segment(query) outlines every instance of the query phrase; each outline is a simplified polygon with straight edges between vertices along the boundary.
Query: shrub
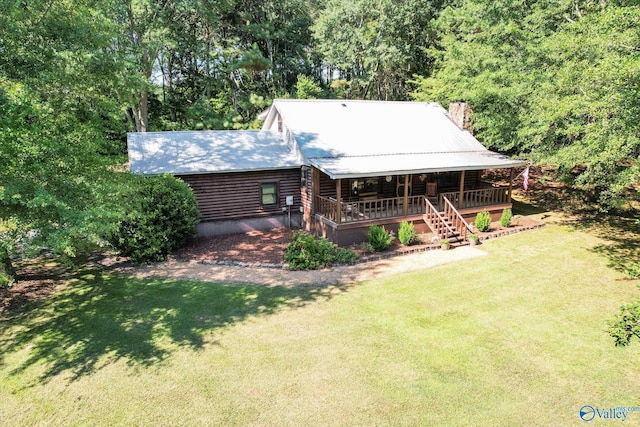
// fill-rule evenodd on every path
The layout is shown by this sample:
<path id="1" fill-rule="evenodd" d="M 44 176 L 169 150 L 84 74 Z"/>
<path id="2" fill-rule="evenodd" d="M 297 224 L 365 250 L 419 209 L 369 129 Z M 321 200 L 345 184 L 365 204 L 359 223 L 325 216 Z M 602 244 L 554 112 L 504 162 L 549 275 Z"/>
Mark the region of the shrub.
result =
<path id="1" fill-rule="evenodd" d="M 404 221 L 400 223 L 398 231 L 398 238 L 400 242 L 404 245 L 408 246 L 415 242 L 416 238 L 416 232 L 415 234 L 414 224 L 411 222 Z"/>
<path id="2" fill-rule="evenodd" d="M 337 245 L 324 238 L 317 238 L 301 230 L 297 230 L 292 233 L 292 240 L 285 249 L 284 259 L 292 270 L 317 269 L 330 266 L 335 262 L 346 263 L 350 263 L 356 259 L 356 255 L 354 251 L 343 248 L 338 248 Z"/>
<path id="3" fill-rule="evenodd" d="M 484 211 L 478 213 L 475 219 L 475 225 L 478 230 L 482 232 L 489 230 L 491 222 L 491 217 L 488 211 L 484 209 Z"/>
<path id="4" fill-rule="evenodd" d="M 14 281 L 11 277 L 4 273 L 0 272 L 0 289 L 7 288 L 13 285 Z"/>
<path id="5" fill-rule="evenodd" d="M 184 181 L 169 175 L 153 177 L 141 179 L 135 187 L 124 195 L 122 202 L 126 212 L 113 231 L 106 236 L 108 241 L 123 255 L 131 257 L 131 261 L 135 263 L 152 262 L 165 260 L 168 254 L 184 246 L 189 238 L 195 235 L 195 228 L 199 221 L 199 211 L 195 197 L 190 187 Z"/>
<path id="6" fill-rule="evenodd" d="M 624 346 L 628 345 L 633 336 L 640 338 L 640 300 L 634 303 L 620 307 L 620 311 L 614 320 L 610 322 L 608 332 L 615 340 L 615 346 Z"/>
<path id="7" fill-rule="evenodd" d="M 15 271 L 12 265 L 7 249 L 0 242 L 0 289 L 7 288 L 14 284 L 15 280 Z"/>
<path id="8" fill-rule="evenodd" d="M 357 258 L 356 252 L 352 250 L 347 248 L 338 248 L 336 252 L 335 259 L 337 263 L 345 264 L 349 264 L 355 261 Z"/>
<path id="9" fill-rule="evenodd" d="M 512 210 L 508 208 L 507 208 L 502 211 L 502 213 L 500 221 L 502 226 L 504 227 L 508 227 L 510 226 L 513 215 L 512 214 Z"/>
<path id="10" fill-rule="evenodd" d="M 367 241 L 368 242 L 363 242 L 359 245 L 358 249 L 365 254 L 374 252 L 374 251 L 370 243 Z"/>
<path id="11" fill-rule="evenodd" d="M 394 238 L 393 233 L 387 232 L 383 226 L 371 225 L 369 229 L 368 236 L 368 240 L 371 246 L 374 251 L 383 251 L 387 249 L 390 245 Z"/>

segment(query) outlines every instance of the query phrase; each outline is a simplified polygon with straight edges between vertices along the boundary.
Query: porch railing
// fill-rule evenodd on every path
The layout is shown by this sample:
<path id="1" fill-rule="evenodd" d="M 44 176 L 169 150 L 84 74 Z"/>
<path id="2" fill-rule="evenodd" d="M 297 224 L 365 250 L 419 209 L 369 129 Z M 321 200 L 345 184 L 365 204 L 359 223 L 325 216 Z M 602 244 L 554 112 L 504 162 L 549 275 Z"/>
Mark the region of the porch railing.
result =
<path id="1" fill-rule="evenodd" d="M 506 204 L 510 203 L 508 188 L 497 187 L 495 188 L 486 188 L 474 190 L 467 190 L 463 191 L 462 199 L 462 203 L 460 203 L 460 192 L 451 192 L 441 193 L 439 199 L 440 206 L 443 206 L 443 199 L 447 198 L 455 208 L 459 210 L 487 206 Z"/>
<path id="2" fill-rule="evenodd" d="M 465 241 L 471 228 L 461 215 L 446 197 L 442 197 L 444 208 L 441 212 L 430 202 L 428 198 L 425 198 L 426 213 L 425 214 L 425 220 L 434 232 L 441 238 L 453 238 L 459 240 Z"/>
<path id="3" fill-rule="evenodd" d="M 374 199 L 370 200 L 348 201 L 341 201 L 340 206 L 340 217 L 338 217 L 338 203 L 336 199 L 331 197 L 316 196 L 316 213 L 334 222 L 348 223 L 374 219 L 396 218 L 405 216 L 404 203 L 404 197 Z M 425 213 L 424 196 L 409 196 L 406 215 L 421 215 Z"/>
<path id="4" fill-rule="evenodd" d="M 334 197 L 316 196 L 315 213 L 337 223 L 349 223 L 377 219 L 396 218 L 405 216 L 404 203 L 404 197 L 370 199 L 372 200 L 341 201 L 339 210 L 337 201 Z M 434 207 L 435 210 L 444 211 L 450 207 L 457 211 L 451 214 L 451 218 L 459 216 L 459 210 L 505 204 L 510 204 L 508 188 L 486 188 L 476 190 L 468 190 L 463 192 L 463 200 L 460 204 L 460 192 L 450 192 L 440 193 L 437 202 Z M 424 195 L 409 196 L 405 215 L 421 215 L 428 213 Z"/>
<path id="5" fill-rule="evenodd" d="M 453 205 L 447 197 L 443 197 L 444 205 L 443 216 L 448 219 L 449 224 L 459 233 L 459 238 L 463 241 L 467 240 L 467 235 L 472 230 L 470 226 L 458 211 Z"/>
<path id="6" fill-rule="evenodd" d="M 425 219 L 427 223 L 431 228 L 435 234 L 436 234 L 441 238 L 446 238 L 455 235 L 455 230 L 437 209 L 429 200 L 430 199 L 424 198 L 425 206 Z"/>

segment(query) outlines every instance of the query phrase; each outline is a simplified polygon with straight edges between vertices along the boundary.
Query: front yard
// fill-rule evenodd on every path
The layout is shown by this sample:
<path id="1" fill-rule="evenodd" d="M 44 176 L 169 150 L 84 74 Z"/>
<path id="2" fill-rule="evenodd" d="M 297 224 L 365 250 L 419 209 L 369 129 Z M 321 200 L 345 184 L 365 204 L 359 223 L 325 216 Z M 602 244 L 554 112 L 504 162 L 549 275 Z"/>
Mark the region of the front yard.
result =
<path id="1" fill-rule="evenodd" d="M 640 296 L 637 280 L 630 280 L 621 271 L 612 246 L 589 231 L 551 224 L 544 228 L 490 241 L 480 247 L 490 255 L 467 261 L 341 287 L 262 287 L 169 280 L 140 280 L 108 273 L 84 272 L 46 299 L 0 317 L 0 414 L 5 425 L 394 425 L 570 425 L 583 423 L 578 413 L 585 404 L 596 407 L 639 406 L 640 364 L 638 341 L 626 348 L 616 348 L 605 328 L 619 306 Z M 626 422 L 640 423 L 640 413 L 630 413 Z"/>

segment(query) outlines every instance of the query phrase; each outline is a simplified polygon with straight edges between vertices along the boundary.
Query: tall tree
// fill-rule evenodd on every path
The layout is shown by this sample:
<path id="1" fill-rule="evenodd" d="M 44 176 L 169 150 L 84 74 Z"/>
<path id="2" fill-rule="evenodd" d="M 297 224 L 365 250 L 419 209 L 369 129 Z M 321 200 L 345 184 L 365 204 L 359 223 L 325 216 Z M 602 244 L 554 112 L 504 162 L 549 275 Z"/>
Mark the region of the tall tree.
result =
<path id="1" fill-rule="evenodd" d="M 321 54 L 328 71 L 325 78 L 332 79 L 335 71 L 348 85 L 347 96 L 355 98 L 388 99 L 407 99 L 410 93 L 405 82 L 415 74 L 429 74 L 432 61 L 426 49 L 436 40 L 432 27 L 432 21 L 438 13 L 440 1 L 420 0 L 399 1 L 395 0 L 357 0 L 353 1 L 329 0 L 314 26 L 317 48 Z"/>
<path id="2" fill-rule="evenodd" d="M 559 176 L 588 198 L 612 208 L 637 197 L 640 174 L 640 126 L 634 118 L 639 112 L 640 33 L 637 28 L 640 17 L 640 9 L 625 2 L 564 1 L 560 2 L 535 1 L 526 3 L 511 1 L 466 0 L 458 7 L 445 9 L 438 21 L 442 37 L 437 71 L 431 78 L 418 78 L 415 99 L 445 102 L 463 99 L 474 105 L 474 131 L 490 147 L 551 165 L 555 165 Z"/>
<path id="3" fill-rule="evenodd" d="M 95 8 L 95 2 L 61 1 L 52 2 L 13 2 L 3 4 L 0 29 L 0 110 L 0 232 L 0 259 L 5 259 L 15 243 L 21 239 L 23 248 L 45 246 L 72 258 L 79 247 L 89 240 L 96 240 L 105 215 L 101 201 L 109 172 L 106 154 L 111 151 L 107 135 L 119 131 L 117 116 L 119 112 L 111 97 L 116 68 L 109 54 L 109 23 Z"/>

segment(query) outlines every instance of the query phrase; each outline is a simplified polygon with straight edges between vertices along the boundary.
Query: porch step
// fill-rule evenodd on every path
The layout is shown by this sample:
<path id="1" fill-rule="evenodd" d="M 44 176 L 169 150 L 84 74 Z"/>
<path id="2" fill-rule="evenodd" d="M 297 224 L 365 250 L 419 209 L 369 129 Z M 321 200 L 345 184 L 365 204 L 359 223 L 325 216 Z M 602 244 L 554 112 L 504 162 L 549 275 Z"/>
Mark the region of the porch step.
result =
<path id="1" fill-rule="evenodd" d="M 456 230 L 453 232 L 448 232 L 443 235 L 438 236 L 441 238 L 445 238 L 449 239 L 451 243 L 458 243 L 463 241 L 460 231 L 456 229 L 453 225 L 451 221 L 448 217 L 444 215 L 444 211 L 439 211 L 439 213 L 443 219 L 445 224 L 450 228 Z M 432 229 L 437 227 L 437 224 L 433 224 L 428 220 L 426 215 L 423 215 L 423 219 L 427 225 L 429 225 Z"/>

